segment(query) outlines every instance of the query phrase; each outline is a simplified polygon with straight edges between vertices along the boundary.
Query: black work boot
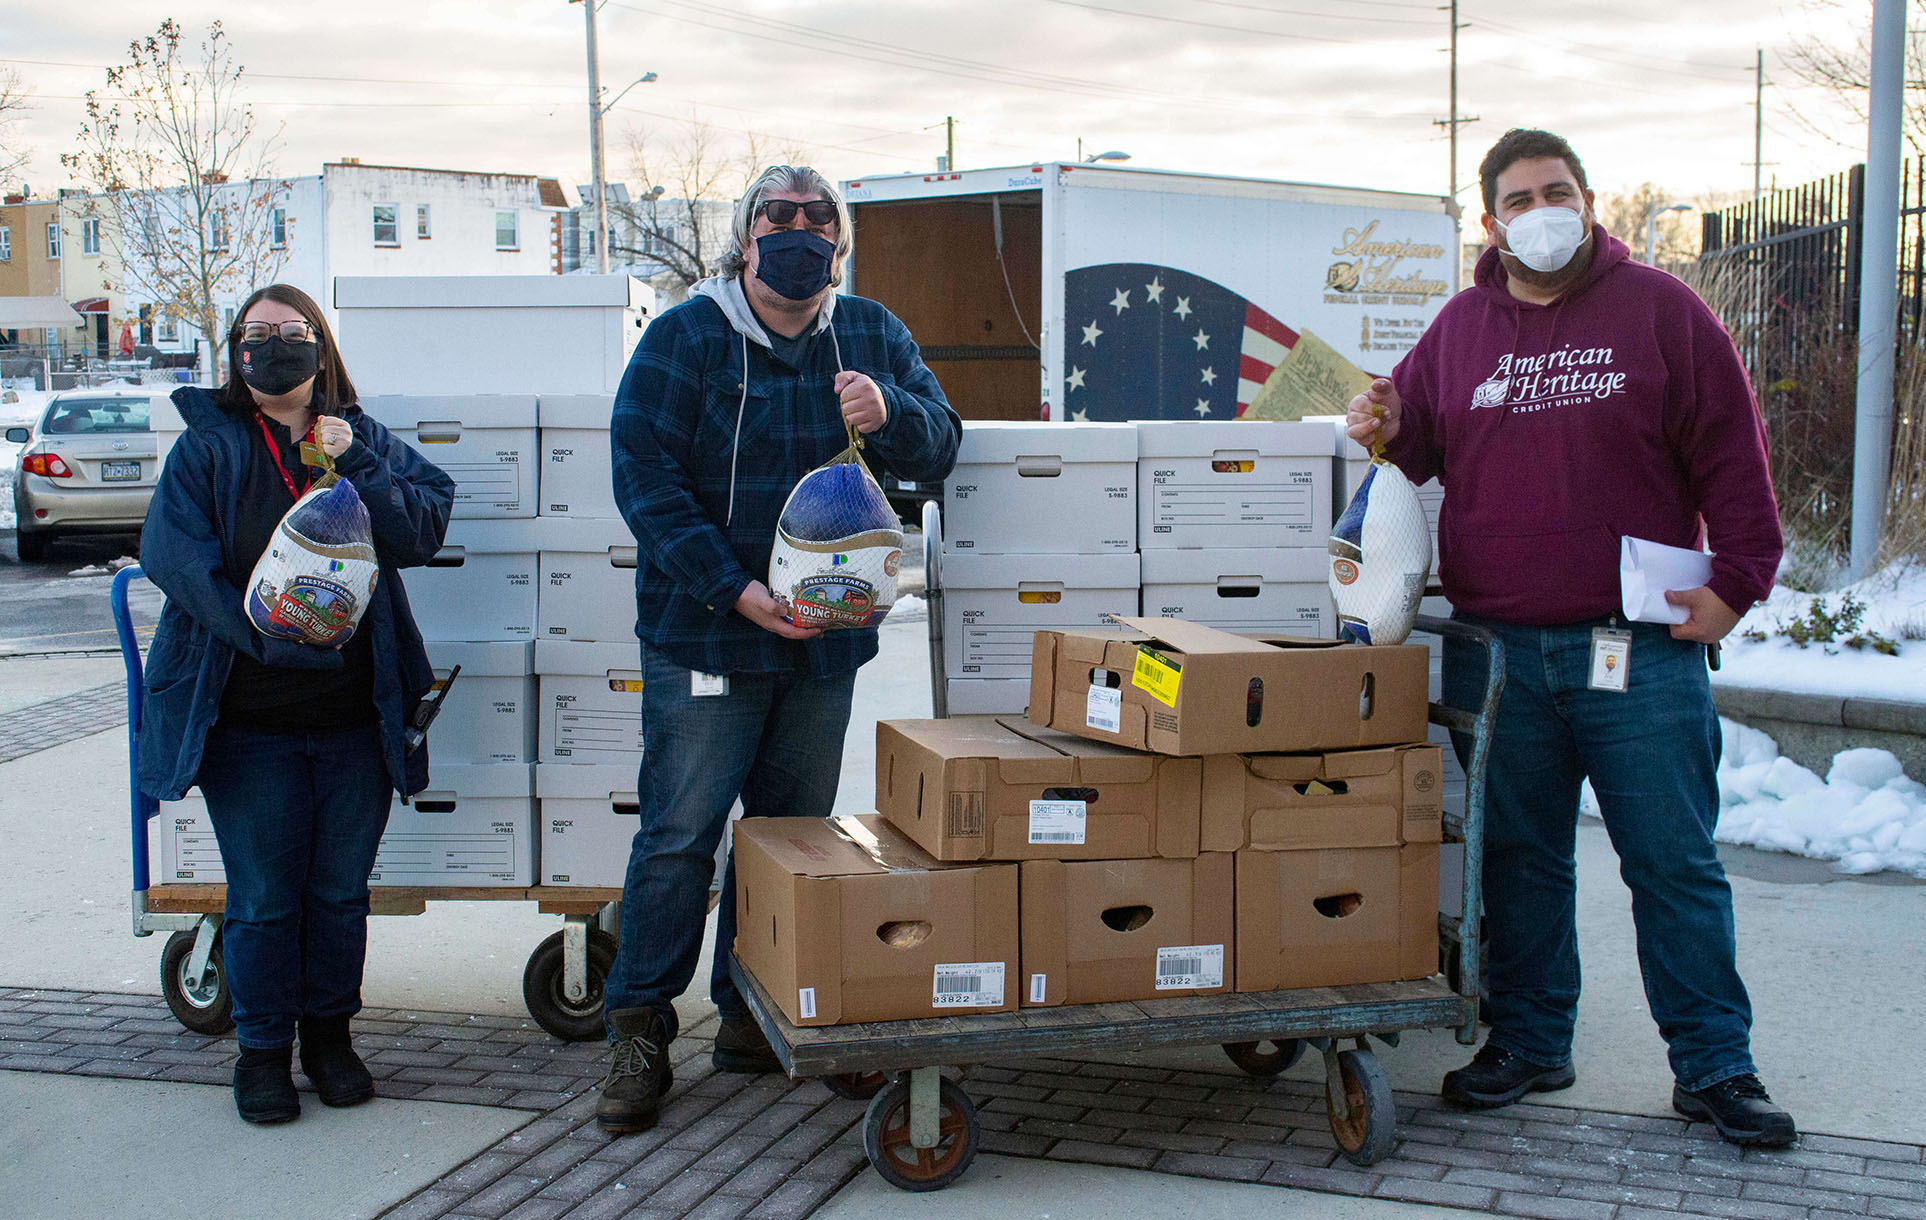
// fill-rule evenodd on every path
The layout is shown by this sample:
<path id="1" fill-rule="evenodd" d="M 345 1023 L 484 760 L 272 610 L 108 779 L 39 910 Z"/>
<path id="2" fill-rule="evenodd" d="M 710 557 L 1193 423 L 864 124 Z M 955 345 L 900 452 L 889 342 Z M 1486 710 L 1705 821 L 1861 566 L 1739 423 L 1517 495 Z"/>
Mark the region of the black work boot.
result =
<path id="1" fill-rule="evenodd" d="M 237 1110 L 241 1118 L 250 1123 L 268 1125 L 292 1121 L 300 1115 L 299 1099 L 291 1079 L 293 1047 L 268 1049 L 242 1048 L 234 1070 L 233 1089 Z"/>
<path id="2" fill-rule="evenodd" d="M 769 1073 L 783 1071 L 782 1066 L 760 1027 L 753 1018 L 747 1016 L 735 1021 L 723 1019 L 715 1039 L 712 1060 L 717 1070 L 735 1073 Z"/>
<path id="3" fill-rule="evenodd" d="M 600 1127 L 619 1132 L 647 1130 L 656 1124 L 662 1097 L 668 1092 L 674 1079 L 668 1057 L 670 1033 L 665 1015 L 653 1009 L 639 1008 L 611 1011 L 607 1019 L 615 1036 L 609 1070 L 602 1082 L 595 1116 Z"/>
<path id="4" fill-rule="evenodd" d="M 1787 1147 L 1797 1139 L 1796 1125 L 1790 1114 L 1772 1100 L 1756 1075 L 1750 1073 L 1717 1082 L 1694 1092 L 1674 1084 L 1673 1109 L 1687 1117 L 1711 1122 L 1726 1141 L 1739 1145 L 1770 1147 Z"/>
<path id="5" fill-rule="evenodd" d="M 351 1045 L 348 1015 L 325 1018 L 303 1018 L 298 1023 L 301 1069 L 313 1085 L 321 1101 L 331 1107 L 345 1107 L 363 1103 L 374 1097 L 374 1083 L 371 1075 Z"/>
<path id="6" fill-rule="evenodd" d="M 1549 1067 L 1529 1061 L 1487 1042 L 1466 1067 L 1449 1072 L 1444 1076 L 1440 1093 L 1445 1100 L 1467 1108 L 1491 1108 L 1510 1104 L 1530 1092 L 1559 1090 L 1570 1087 L 1576 1081 L 1573 1066 Z"/>

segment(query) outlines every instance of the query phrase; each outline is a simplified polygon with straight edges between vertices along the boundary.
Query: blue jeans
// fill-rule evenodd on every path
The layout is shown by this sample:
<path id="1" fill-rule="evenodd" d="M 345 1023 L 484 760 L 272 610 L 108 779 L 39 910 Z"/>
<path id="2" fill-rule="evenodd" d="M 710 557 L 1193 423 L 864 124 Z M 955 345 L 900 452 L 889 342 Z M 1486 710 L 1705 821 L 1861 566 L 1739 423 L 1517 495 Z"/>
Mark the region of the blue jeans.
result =
<path id="1" fill-rule="evenodd" d="M 738 795 L 746 817 L 827 817 L 834 809 L 855 672 L 814 678 L 787 674 L 734 674 L 727 695 L 691 697 L 691 672 L 644 642 L 642 650 L 644 755 L 638 777 L 640 825 L 635 835 L 624 887 L 618 955 L 605 986 L 605 1012 L 646 1007 L 664 1013 L 672 1036 L 677 1027 L 673 1001 L 687 989 L 698 964 L 715 853 Z M 734 1022 L 748 1015 L 728 973 L 736 927 L 733 853 L 724 872 L 710 993 L 723 1019 Z"/>
<path id="2" fill-rule="evenodd" d="M 258 732 L 217 723 L 208 736 L 198 779 L 217 838 L 227 879 L 222 945 L 239 1044 L 248 1049 L 288 1047 L 294 1041 L 297 1019 L 350 1016 L 359 1010 L 369 911 L 369 880 L 393 793 L 377 727 L 300 734 Z"/>
<path id="3" fill-rule="evenodd" d="M 1754 1070 L 1749 1047 L 1751 1006 L 1738 972 L 1731 891 L 1714 845 L 1721 735 L 1711 700 L 1703 645 L 1674 640 L 1664 624 L 1634 624 L 1626 692 L 1588 690 L 1593 623 L 1547 628 L 1517 627 L 1460 616 L 1496 632 L 1507 650 L 1506 677 L 1487 773 L 1484 866 L 1488 1042 L 1540 1065 L 1569 1063 L 1581 980 L 1576 929 L 1575 838 L 1581 780 L 1590 779 L 1632 903 L 1638 958 L 1649 1008 L 1667 1044 L 1671 1067 L 1680 1085 L 1693 1090 Z M 1447 704 L 1479 707 L 1486 659 L 1477 644 L 1446 638 L 1443 679 Z M 1460 760 L 1469 756 L 1469 739 L 1456 739 Z"/>

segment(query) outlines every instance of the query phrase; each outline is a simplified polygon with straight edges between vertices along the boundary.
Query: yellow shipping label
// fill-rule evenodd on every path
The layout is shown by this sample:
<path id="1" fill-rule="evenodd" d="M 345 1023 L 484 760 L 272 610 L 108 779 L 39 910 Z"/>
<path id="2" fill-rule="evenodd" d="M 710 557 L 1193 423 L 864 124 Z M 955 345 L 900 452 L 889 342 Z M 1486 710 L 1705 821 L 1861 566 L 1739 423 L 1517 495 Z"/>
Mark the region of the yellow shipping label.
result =
<path id="1" fill-rule="evenodd" d="M 1170 707 L 1175 707 L 1181 681 L 1181 670 L 1150 649 L 1140 648 L 1134 662 L 1132 681 L 1133 686 L 1145 690 L 1154 698 Z"/>

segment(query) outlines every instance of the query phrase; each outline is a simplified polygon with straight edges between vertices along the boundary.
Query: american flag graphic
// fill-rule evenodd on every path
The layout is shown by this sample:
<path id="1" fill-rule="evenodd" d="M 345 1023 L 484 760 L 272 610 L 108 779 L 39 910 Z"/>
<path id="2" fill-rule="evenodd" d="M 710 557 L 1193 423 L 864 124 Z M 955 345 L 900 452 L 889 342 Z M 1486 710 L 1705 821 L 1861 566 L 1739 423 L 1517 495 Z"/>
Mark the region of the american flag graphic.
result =
<path id="1" fill-rule="evenodd" d="M 1114 263 L 1076 269 L 1066 274 L 1064 352 L 1060 401 L 1065 416 L 1074 420 L 1201 419 L 1229 420 L 1241 416 L 1277 364 L 1296 342 L 1298 333 L 1224 286 L 1181 269 L 1148 264 Z"/>

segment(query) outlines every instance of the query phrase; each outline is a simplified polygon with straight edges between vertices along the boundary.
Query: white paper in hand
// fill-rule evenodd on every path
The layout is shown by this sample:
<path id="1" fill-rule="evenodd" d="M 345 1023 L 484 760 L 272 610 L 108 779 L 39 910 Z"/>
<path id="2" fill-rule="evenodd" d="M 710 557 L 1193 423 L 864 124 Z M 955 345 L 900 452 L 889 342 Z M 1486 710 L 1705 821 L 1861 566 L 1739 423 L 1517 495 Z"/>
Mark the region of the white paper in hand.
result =
<path id="1" fill-rule="evenodd" d="M 1670 605 L 1665 598 L 1665 592 L 1696 588 L 1706 585 L 1711 578 L 1711 556 L 1707 553 L 1626 536 L 1621 539 L 1621 597 L 1623 613 L 1631 621 L 1672 624 L 1685 623 L 1689 615 L 1687 607 Z"/>

